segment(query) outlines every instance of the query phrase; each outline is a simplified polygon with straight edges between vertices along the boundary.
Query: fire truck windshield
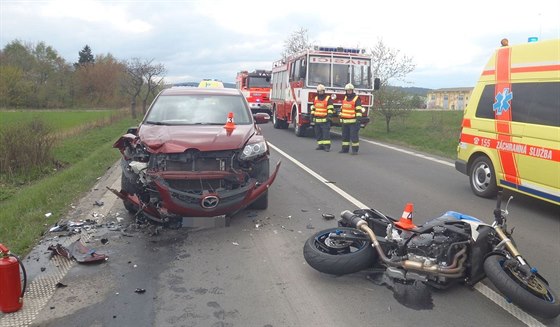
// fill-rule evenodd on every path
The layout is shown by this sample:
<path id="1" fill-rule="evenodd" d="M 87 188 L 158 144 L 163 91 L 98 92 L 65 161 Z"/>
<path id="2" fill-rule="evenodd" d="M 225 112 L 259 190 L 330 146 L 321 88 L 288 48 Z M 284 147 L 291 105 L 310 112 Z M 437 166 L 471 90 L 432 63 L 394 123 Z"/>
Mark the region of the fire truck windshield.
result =
<path id="1" fill-rule="evenodd" d="M 361 59 L 362 64 L 356 65 L 336 63 L 331 65 L 330 59 L 326 62 L 310 62 L 309 67 L 308 86 L 315 86 L 319 84 L 323 84 L 327 87 L 343 88 L 348 83 L 352 83 L 356 88 L 371 89 L 371 75 L 369 61 Z"/>
<path id="2" fill-rule="evenodd" d="M 270 81 L 270 77 L 262 76 L 258 76 L 260 77 L 249 77 L 248 80 L 248 86 L 249 88 L 258 87 L 264 87 L 269 88 L 271 85 Z"/>

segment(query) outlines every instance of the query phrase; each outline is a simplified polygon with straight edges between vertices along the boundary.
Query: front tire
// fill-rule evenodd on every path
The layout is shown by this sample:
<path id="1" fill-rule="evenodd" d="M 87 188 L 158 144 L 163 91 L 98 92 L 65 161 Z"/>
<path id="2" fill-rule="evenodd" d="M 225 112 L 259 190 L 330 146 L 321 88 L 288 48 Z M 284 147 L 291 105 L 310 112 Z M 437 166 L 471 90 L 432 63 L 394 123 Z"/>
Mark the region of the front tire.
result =
<path id="1" fill-rule="evenodd" d="M 124 173 L 122 173 L 121 176 L 121 189 L 127 193 L 130 194 L 135 194 L 135 192 L 136 186 L 126 177 Z M 125 199 L 124 198 L 123 203 L 123 204 L 125 208 L 129 213 L 134 214 L 138 211 L 137 207 L 131 202 L 129 200 Z"/>
<path id="2" fill-rule="evenodd" d="M 294 127 L 294 131 L 296 135 L 296 136 L 301 137 L 305 136 L 306 130 L 306 128 L 302 126 L 299 125 L 299 116 L 296 109 L 294 108 L 292 112 L 292 120 Z"/>
<path id="3" fill-rule="evenodd" d="M 488 198 L 494 197 L 497 193 L 498 189 L 496 181 L 496 177 L 495 170 L 490 159 L 486 156 L 483 156 L 476 158 L 471 167 L 469 175 L 470 183 L 471 188 L 474 194 L 481 197 Z"/>
<path id="4" fill-rule="evenodd" d="M 369 268 L 373 266 L 377 258 L 377 252 L 371 247 L 371 242 L 364 240 L 367 239 L 367 235 L 361 231 L 353 228 L 339 227 L 324 230 L 316 233 L 307 240 L 303 249 L 304 258 L 309 265 L 320 272 L 333 275 L 342 275 L 354 273 Z M 346 233 L 350 235 L 358 236 L 361 239 L 350 240 L 334 240 L 329 237 L 330 233 L 339 234 Z"/>
<path id="5" fill-rule="evenodd" d="M 544 280 L 535 274 L 530 280 L 521 279 L 519 274 L 516 269 L 516 265 L 506 266 L 507 259 L 501 255 L 492 255 L 487 258 L 484 263 L 484 269 L 487 276 L 500 292 L 501 292 L 514 303 L 531 313 L 540 317 L 548 319 L 554 318 L 560 314 L 560 306 L 559 299 Z"/>
<path id="6" fill-rule="evenodd" d="M 287 123 L 285 120 L 278 119 L 276 107 L 274 107 L 272 114 L 273 124 L 274 128 L 279 129 L 286 129 L 288 124 Z"/>
<path id="7" fill-rule="evenodd" d="M 268 158 L 261 161 L 255 165 L 253 175 L 259 183 L 263 183 L 267 181 L 270 175 L 270 166 Z M 268 189 L 255 201 L 248 208 L 259 210 L 264 210 L 268 208 Z"/>

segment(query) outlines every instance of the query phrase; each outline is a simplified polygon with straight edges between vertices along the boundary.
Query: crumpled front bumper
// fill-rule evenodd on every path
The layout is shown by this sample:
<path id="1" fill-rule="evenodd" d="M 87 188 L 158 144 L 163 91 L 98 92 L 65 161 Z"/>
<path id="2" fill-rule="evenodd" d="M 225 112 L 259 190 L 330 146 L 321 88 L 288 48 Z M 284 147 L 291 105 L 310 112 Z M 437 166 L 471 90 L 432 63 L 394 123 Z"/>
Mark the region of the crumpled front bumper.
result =
<path id="1" fill-rule="evenodd" d="M 185 192 L 171 187 L 167 181 L 175 179 L 188 178 L 190 173 L 170 172 L 163 172 L 155 174 L 154 182 L 161 199 L 160 205 L 156 207 L 148 203 L 144 203 L 135 195 L 124 192 L 125 191 L 115 192 L 120 198 L 133 204 L 142 209 L 144 213 L 154 220 L 164 222 L 170 217 L 213 217 L 223 215 L 231 215 L 245 208 L 255 201 L 268 190 L 276 178 L 281 162 L 279 161 L 276 165 L 275 169 L 266 182 L 260 184 L 253 180 L 239 188 L 231 190 L 218 191 L 214 193 L 197 194 Z M 227 174 L 226 172 L 209 174 L 216 178 Z M 197 178 L 205 178 L 212 177 L 207 174 L 198 174 Z"/>

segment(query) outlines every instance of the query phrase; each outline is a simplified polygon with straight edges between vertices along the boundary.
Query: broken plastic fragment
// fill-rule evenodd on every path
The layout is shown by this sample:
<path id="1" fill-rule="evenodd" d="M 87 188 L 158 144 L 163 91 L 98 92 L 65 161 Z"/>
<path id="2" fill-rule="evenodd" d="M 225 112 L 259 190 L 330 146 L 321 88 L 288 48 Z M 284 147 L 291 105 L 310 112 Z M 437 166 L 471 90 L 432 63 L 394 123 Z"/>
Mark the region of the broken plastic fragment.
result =
<path id="1" fill-rule="evenodd" d="M 65 257 L 69 259 L 74 258 L 77 262 L 82 263 L 88 263 L 95 262 L 104 261 L 109 258 L 104 254 L 99 254 L 92 250 L 88 248 L 79 240 L 77 240 L 68 247 L 70 248 L 66 248 L 60 244 L 58 244 L 55 246 L 49 246 L 48 249 L 52 251 L 52 254 L 57 254 Z"/>
<path id="2" fill-rule="evenodd" d="M 45 216 L 47 218 L 51 216 L 53 214 L 50 212 L 48 213 L 46 213 Z"/>

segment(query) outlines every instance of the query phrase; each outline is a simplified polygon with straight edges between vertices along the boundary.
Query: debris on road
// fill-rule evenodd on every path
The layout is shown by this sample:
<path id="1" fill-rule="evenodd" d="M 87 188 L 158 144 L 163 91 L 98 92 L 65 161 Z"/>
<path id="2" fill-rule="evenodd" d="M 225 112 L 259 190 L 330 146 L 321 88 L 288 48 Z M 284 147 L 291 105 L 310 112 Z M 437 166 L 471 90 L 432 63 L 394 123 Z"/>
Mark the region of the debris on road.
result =
<path id="1" fill-rule="evenodd" d="M 331 214 L 326 213 L 322 214 L 322 217 L 326 220 L 331 220 L 335 218 L 336 217 L 332 214 Z"/>
<path id="2" fill-rule="evenodd" d="M 108 256 L 104 254 L 98 254 L 94 250 L 87 248 L 79 239 L 70 245 L 68 249 L 59 243 L 55 246 L 49 246 L 48 249 L 52 251 L 52 255 L 60 255 L 69 259 L 75 259 L 79 263 L 86 263 L 99 262 L 107 260 Z"/>

